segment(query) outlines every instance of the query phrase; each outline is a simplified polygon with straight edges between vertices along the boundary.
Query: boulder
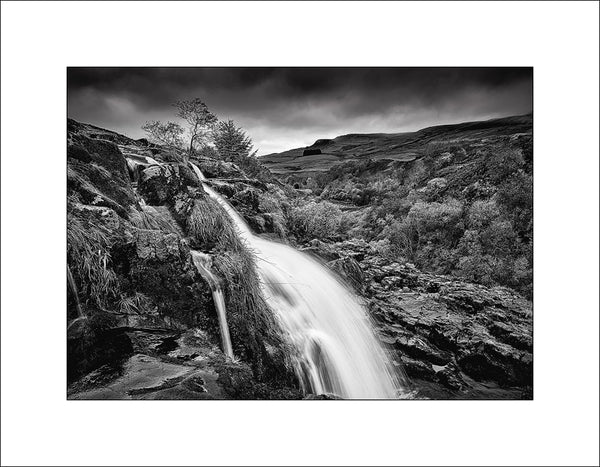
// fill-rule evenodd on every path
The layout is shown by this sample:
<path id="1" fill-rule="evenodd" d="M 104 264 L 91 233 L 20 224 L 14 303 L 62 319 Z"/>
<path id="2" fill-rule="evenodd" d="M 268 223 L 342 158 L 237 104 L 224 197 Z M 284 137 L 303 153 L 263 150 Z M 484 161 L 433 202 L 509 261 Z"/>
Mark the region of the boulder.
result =
<path id="1" fill-rule="evenodd" d="M 154 165 L 146 168 L 141 172 L 139 180 L 139 192 L 150 205 L 162 205 L 173 202 L 174 198 L 180 193 L 186 191 L 186 187 L 201 187 L 200 182 L 187 165 L 178 163 L 166 163 L 159 165 Z"/>
<path id="2" fill-rule="evenodd" d="M 165 261 L 171 258 L 179 258 L 180 254 L 180 240 L 179 236 L 173 233 L 166 233 L 156 230 L 146 230 L 138 229 L 135 233 L 136 254 L 139 258 L 144 260 L 149 259 L 155 259 L 161 261 Z"/>
<path id="3" fill-rule="evenodd" d="M 365 278 L 359 263 L 354 259 L 350 257 L 346 257 L 333 260 L 328 263 L 329 267 L 336 272 L 352 286 L 358 292 L 362 291 L 365 286 Z"/>

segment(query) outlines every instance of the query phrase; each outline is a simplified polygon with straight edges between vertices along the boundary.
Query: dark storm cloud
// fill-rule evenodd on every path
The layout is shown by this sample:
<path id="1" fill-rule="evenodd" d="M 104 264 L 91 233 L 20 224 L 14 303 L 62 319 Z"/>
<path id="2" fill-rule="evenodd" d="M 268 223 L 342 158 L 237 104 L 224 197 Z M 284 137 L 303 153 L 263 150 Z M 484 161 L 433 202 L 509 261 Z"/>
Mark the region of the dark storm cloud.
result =
<path id="1" fill-rule="evenodd" d="M 395 132 L 410 131 L 433 125 L 525 113 L 532 111 L 532 68 L 69 68 L 68 73 L 68 113 L 72 118 L 102 126 L 136 137 L 144 135 L 139 127 L 148 119 L 174 120 L 172 103 L 178 100 L 199 97 L 222 119 L 232 118 L 248 131 L 262 154 L 310 144 L 316 139 L 354 132 Z"/>

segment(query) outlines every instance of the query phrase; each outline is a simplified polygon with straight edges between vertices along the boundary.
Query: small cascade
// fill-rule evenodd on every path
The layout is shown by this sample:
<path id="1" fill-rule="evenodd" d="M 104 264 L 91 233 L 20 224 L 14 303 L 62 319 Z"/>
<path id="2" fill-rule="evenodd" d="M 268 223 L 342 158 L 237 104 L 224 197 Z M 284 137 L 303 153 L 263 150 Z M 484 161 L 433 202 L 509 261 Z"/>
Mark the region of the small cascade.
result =
<path id="1" fill-rule="evenodd" d="M 229 359 L 233 360 L 234 358 L 227 320 L 225 303 L 222 289 L 219 280 L 211 271 L 211 260 L 210 256 L 195 250 L 191 250 L 192 258 L 196 267 L 201 275 L 210 285 L 213 297 L 214 303 L 218 313 L 219 324 L 223 351 Z"/>
<path id="2" fill-rule="evenodd" d="M 329 270 L 311 257 L 288 246 L 254 235 L 246 223 L 230 204 L 204 182 L 205 178 L 197 166 L 191 162 L 192 168 L 203 183 L 205 191 L 226 210 L 236 226 L 241 237 L 255 253 L 264 295 L 297 351 L 294 361 L 295 369 L 305 393 L 323 394 L 332 393 L 345 398 L 375 398 L 386 399 L 404 397 L 405 393 L 402 375 L 393 365 L 386 351 L 379 342 L 366 310 L 357 297 Z"/>
<path id="3" fill-rule="evenodd" d="M 200 169 L 195 164 L 190 162 L 190 164 L 195 173 L 203 183 L 203 188 L 208 195 L 222 206 L 233 221 L 240 237 L 248 243 L 253 239 L 254 235 L 244 220 L 230 204 L 221 197 L 218 193 L 205 183 L 206 179 Z"/>
<path id="4" fill-rule="evenodd" d="M 134 186 L 137 186 L 139 179 L 139 174 L 143 169 L 152 165 L 161 165 L 153 158 L 148 156 L 138 155 L 139 154 L 124 153 L 125 158 L 129 174 L 131 179 Z"/>

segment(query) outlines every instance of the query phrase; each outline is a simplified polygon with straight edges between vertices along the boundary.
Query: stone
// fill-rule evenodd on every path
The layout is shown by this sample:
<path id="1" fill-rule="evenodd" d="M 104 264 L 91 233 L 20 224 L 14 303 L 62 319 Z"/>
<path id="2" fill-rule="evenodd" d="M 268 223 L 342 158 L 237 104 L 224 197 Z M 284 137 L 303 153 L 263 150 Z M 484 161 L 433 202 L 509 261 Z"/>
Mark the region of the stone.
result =
<path id="1" fill-rule="evenodd" d="M 173 257 L 179 257 L 180 253 L 179 237 L 173 233 L 166 234 L 160 231 L 154 230 L 149 230 L 139 229 L 134 233 L 136 248 L 136 254 L 141 259 L 155 259 L 163 261 Z"/>

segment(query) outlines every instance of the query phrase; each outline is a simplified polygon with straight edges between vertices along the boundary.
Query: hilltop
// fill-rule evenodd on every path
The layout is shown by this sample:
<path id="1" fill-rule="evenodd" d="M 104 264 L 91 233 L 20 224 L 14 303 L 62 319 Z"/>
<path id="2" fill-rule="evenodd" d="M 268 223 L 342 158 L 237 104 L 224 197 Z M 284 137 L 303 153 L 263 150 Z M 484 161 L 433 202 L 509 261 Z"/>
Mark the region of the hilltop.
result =
<path id="1" fill-rule="evenodd" d="M 339 136 L 333 139 L 318 139 L 313 145 L 263 156 L 259 159 L 274 174 L 281 177 L 292 175 L 296 177 L 309 177 L 328 170 L 335 166 L 346 162 L 370 159 L 374 161 L 382 160 L 407 162 L 415 160 L 423 156 L 435 145 L 441 143 L 448 143 L 454 140 L 471 141 L 477 144 L 484 145 L 495 139 L 508 136 L 523 135 L 532 135 L 532 114 L 481 121 L 429 127 L 415 132 L 387 134 L 383 133 L 363 134 L 350 134 Z"/>

